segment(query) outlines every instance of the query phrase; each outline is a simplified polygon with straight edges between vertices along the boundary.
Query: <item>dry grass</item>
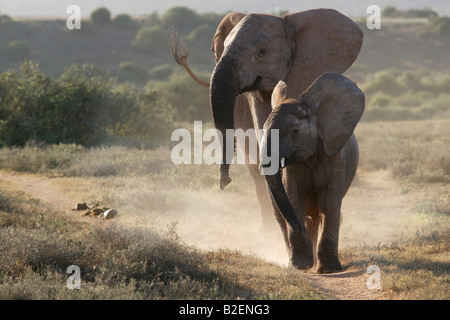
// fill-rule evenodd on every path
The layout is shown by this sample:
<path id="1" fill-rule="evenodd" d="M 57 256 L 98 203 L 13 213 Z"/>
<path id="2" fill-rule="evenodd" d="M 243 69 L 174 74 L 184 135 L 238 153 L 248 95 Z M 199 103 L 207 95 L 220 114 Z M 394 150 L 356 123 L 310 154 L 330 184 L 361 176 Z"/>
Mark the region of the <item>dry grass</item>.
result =
<path id="1" fill-rule="evenodd" d="M 77 216 L 51 210 L 44 204 L 21 193 L 2 189 L 1 193 L 2 199 L 0 211 L 0 299 L 299 299 L 320 299 L 325 298 L 294 270 L 287 269 L 238 252 L 223 250 L 215 252 L 204 252 L 183 242 L 172 226 L 163 233 L 150 228 L 125 225 L 120 223 L 94 224 Z M 67 267 L 74 264 L 81 268 L 82 290 L 70 290 L 65 287 L 68 276 L 66 272 Z"/>
<path id="2" fill-rule="evenodd" d="M 385 169 L 389 170 L 395 179 L 406 180 L 414 182 L 441 182 L 446 183 L 450 182 L 450 132 L 450 118 L 440 120 L 409 121 L 364 123 L 358 125 L 355 133 L 360 146 L 360 169 L 370 171 Z"/>
<path id="3" fill-rule="evenodd" d="M 262 229 L 252 182 L 244 166 L 232 165 L 233 182 L 224 192 L 217 189 L 217 167 L 203 165 L 175 166 L 170 162 L 170 149 L 144 150 L 122 147 L 111 147 L 87 149 L 69 145 L 42 148 L 4 149 L 0 152 L 0 167 L 52 176 L 50 185 L 74 203 L 81 201 L 98 202 L 119 209 L 121 217 L 115 222 L 102 222 L 73 213 L 56 211 L 5 184 L 0 194 L 0 249 L 3 253 L 0 259 L 0 297 L 6 299 L 317 299 L 326 297 L 307 282 L 300 272 L 284 267 L 287 259 L 279 230 L 268 231 Z M 360 144 L 361 158 L 359 174 L 344 202 L 340 252 L 343 264 L 352 271 L 359 272 L 376 263 L 382 270 L 382 290 L 380 296 L 395 299 L 449 299 L 449 221 L 450 193 L 448 188 L 449 174 L 449 134 L 450 120 L 360 123 L 356 133 Z M 65 288 L 66 268 L 72 264 L 80 265 L 82 272 L 82 290 L 72 291 Z M 270 264 L 260 258 L 275 262 Z"/>

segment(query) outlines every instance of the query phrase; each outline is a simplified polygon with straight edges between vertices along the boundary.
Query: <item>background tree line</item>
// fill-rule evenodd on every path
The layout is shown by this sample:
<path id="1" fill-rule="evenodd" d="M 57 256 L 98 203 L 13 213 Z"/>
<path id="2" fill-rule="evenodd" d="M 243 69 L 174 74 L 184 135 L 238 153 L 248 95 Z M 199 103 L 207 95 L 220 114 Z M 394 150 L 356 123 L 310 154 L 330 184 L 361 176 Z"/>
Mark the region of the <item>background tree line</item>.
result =
<path id="1" fill-rule="evenodd" d="M 207 81 L 215 64 L 210 47 L 213 35 L 224 14 L 209 13 L 199 14 L 189 8 L 175 7 L 162 14 L 154 12 L 144 17 L 136 18 L 124 13 L 113 17 L 107 8 L 101 7 L 92 12 L 89 20 L 83 21 L 81 30 L 59 30 L 56 23 L 37 21 L 26 22 L 16 21 L 5 15 L 0 15 L 0 67 L 18 65 L 0 74 L 0 146 L 23 145 L 30 141 L 49 143 L 73 143 L 88 145 L 117 141 L 125 141 L 153 146 L 170 141 L 170 134 L 176 122 L 198 120 L 211 121 L 208 90 L 195 84 L 182 68 L 174 62 L 170 52 L 169 31 L 173 26 L 182 32 L 190 48 L 189 62 L 199 76 Z M 358 60 L 346 74 L 362 87 L 367 97 L 367 107 L 363 121 L 384 120 L 423 119 L 449 116 L 448 107 L 450 87 L 449 75 L 423 66 L 412 69 L 396 68 L 374 70 L 367 64 Z M 388 6 L 383 9 L 383 16 L 405 19 L 416 18 L 428 19 L 426 24 L 420 25 L 420 41 L 435 37 L 430 40 L 442 47 L 449 44 L 448 17 L 441 17 L 431 9 L 417 9 L 404 11 Z M 43 31 L 54 32 L 54 37 L 69 42 L 55 47 L 40 44 Z M 385 43 L 398 35 L 386 33 L 378 39 L 371 33 L 367 33 L 366 43 Z M 65 46 L 76 40 L 85 47 L 84 51 L 73 53 L 63 51 Z M 88 63 L 67 64 L 70 58 L 74 61 L 84 58 Z M 59 63 L 65 65 L 60 72 L 54 66 Z M 365 59 L 366 53 L 362 51 L 359 59 Z M 37 51 L 43 51 L 45 55 L 39 56 Z M 284 11 L 276 13 L 282 15 L 289 12 Z M 396 26 L 388 31 L 395 32 Z"/>

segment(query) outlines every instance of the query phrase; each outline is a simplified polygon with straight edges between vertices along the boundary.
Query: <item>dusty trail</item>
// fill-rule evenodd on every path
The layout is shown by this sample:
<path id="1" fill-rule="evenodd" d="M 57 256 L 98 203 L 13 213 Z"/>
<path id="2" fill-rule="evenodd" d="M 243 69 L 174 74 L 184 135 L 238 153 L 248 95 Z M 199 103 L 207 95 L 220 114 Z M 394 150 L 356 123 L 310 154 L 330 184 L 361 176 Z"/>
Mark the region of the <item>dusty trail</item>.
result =
<path id="1" fill-rule="evenodd" d="M 412 201 L 416 195 L 413 191 L 404 195 L 400 192 L 402 187 L 390 179 L 387 172 L 369 173 L 360 173 L 359 177 L 345 198 L 342 209 L 344 218 L 341 228 L 341 235 L 340 248 L 350 247 L 354 245 L 388 243 L 396 238 L 398 231 L 398 220 L 403 216 L 409 214 Z M 65 178 L 51 178 L 39 175 L 16 173 L 0 171 L 0 183 L 14 189 L 22 191 L 34 198 L 39 199 L 57 210 L 69 212 L 71 207 L 80 199 L 73 199 L 62 186 Z M 303 275 L 331 299 L 349 299 L 353 300 L 364 299 L 383 299 L 383 293 L 367 289 L 366 282 L 368 275 L 365 270 L 357 270 L 349 264 L 342 272 L 328 275 L 318 275 L 308 271 Z"/>
<path id="2" fill-rule="evenodd" d="M 12 172 L 0 171 L 0 184 L 2 180 L 13 185 L 14 188 L 23 192 L 34 198 L 39 199 L 53 208 L 60 211 L 69 211 L 74 205 L 74 200 L 72 200 L 55 184 L 56 178 L 51 178 L 43 176 L 31 174 L 14 173 Z"/>

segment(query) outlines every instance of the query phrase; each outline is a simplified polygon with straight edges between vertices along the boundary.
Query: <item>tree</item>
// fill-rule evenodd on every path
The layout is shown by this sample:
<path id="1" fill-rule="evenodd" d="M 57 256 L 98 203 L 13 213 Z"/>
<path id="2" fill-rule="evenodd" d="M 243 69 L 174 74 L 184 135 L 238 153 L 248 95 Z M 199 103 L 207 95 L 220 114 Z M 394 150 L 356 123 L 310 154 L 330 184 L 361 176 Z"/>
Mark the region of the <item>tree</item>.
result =
<path id="1" fill-rule="evenodd" d="M 132 48 L 138 51 L 151 54 L 157 54 L 163 52 L 170 52 L 169 41 L 169 35 L 160 28 L 155 26 L 156 27 L 146 27 L 139 29 L 134 39 L 131 44 Z"/>
<path id="2" fill-rule="evenodd" d="M 105 24 L 110 23 L 111 15 L 110 11 L 105 7 L 100 7 L 93 11 L 90 16 L 93 23 L 100 24 Z"/>
<path id="3" fill-rule="evenodd" d="M 126 14 L 119 14 L 112 20 L 112 24 L 116 27 L 122 30 L 130 30 L 135 28 L 135 24 L 133 20 L 130 15 Z"/>
<path id="4" fill-rule="evenodd" d="M 397 17 L 399 15 L 399 11 L 393 6 L 386 6 L 382 11 L 382 16 L 391 17 Z"/>
<path id="5" fill-rule="evenodd" d="M 185 7 L 173 7 L 164 14 L 161 19 L 163 27 L 168 29 L 173 27 L 181 30 L 183 33 L 188 34 L 194 29 L 199 26 L 205 23 L 205 21 L 202 16 L 198 15 L 195 11 Z"/>
<path id="6" fill-rule="evenodd" d="M 124 62 L 123 62 L 118 65 L 119 69 L 119 78 L 121 81 L 142 82 L 142 83 L 146 81 L 147 81 L 147 71 L 134 63 L 132 62 L 126 61 Z"/>

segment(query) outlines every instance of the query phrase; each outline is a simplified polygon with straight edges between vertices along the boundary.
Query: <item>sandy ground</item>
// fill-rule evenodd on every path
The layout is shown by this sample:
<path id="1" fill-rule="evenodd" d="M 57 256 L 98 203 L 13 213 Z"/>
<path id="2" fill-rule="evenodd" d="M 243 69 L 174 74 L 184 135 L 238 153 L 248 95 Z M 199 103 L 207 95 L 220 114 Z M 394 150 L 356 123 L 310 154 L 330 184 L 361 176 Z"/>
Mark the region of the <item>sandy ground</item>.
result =
<path id="1" fill-rule="evenodd" d="M 343 217 L 340 234 L 340 248 L 349 247 L 365 243 L 369 245 L 389 243 L 395 240 L 403 231 L 401 223 L 403 217 L 412 213 L 411 208 L 418 196 L 426 197 L 426 190 L 411 190 L 403 193 L 404 187 L 390 179 L 387 172 L 358 173 L 358 178 L 344 199 L 342 211 Z M 220 248 L 227 248 L 240 250 L 251 253 L 276 263 L 286 264 L 287 259 L 283 243 L 279 231 L 259 236 L 254 236 L 261 233 L 258 229 L 252 230 L 232 216 L 228 218 L 235 227 L 223 234 L 223 228 L 216 232 L 207 232 L 199 225 L 195 225 L 192 221 L 203 220 L 203 223 L 210 224 L 230 223 L 230 221 L 215 223 L 208 221 L 208 216 L 204 215 L 202 219 L 181 219 L 177 230 L 186 242 L 197 246 L 201 249 L 212 250 Z M 362 299 L 383 299 L 383 295 L 376 291 L 367 289 L 366 283 L 368 275 L 365 270 L 355 270 L 344 265 L 344 270 L 338 273 L 326 275 L 317 275 L 310 271 L 305 272 L 304 276 L 331 299 L 357 300 Z M 0 171 L 0 180 L 11 185 L 15 189 L 20 190 L 48 204 L 58 210 L 70 212 L 77 200 L 73 199 L 62 186 L 65 178 L 50 178 L 38 175 L 15 173 Z M 202 210 L 208 213 L 212 211 L 214 199 L 209 199 L 209 202 L 203 204 L 203 208 L 197 206 L 198 214 L 202 214 Z M 232 237 L 228 235 L 237 230 L 241 237 Z M 247 230 L 243 232 L 240 228 Z"/>

